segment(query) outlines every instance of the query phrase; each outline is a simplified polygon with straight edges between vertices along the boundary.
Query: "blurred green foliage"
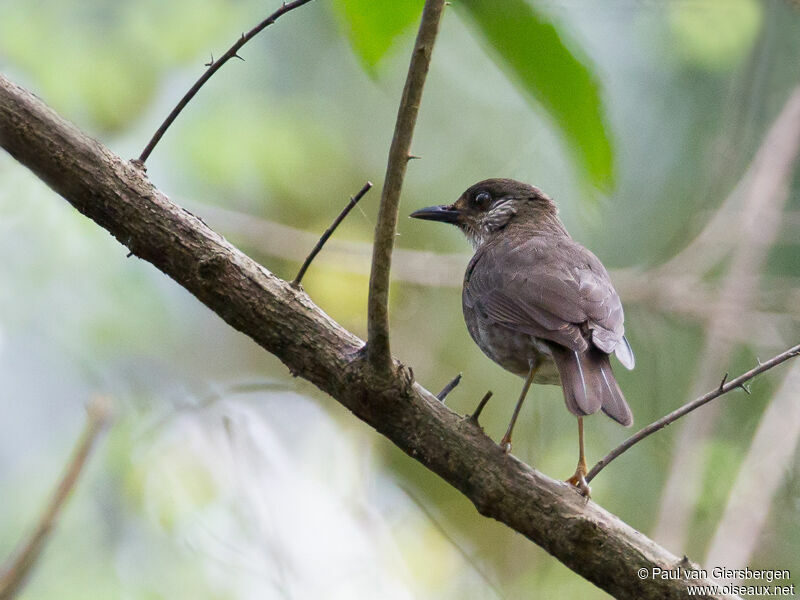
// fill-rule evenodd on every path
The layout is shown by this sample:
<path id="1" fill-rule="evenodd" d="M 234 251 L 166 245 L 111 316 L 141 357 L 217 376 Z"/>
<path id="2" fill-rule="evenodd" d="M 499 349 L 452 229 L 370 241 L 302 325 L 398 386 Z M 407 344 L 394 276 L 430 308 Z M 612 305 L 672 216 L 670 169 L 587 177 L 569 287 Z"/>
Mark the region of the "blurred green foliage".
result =
<path id="1" fill-rule="evenodd" d="M 708 0 L 702 3 L 671 2 L 668 6 L 668 16 L 674 37 L 674 42 L 683 60 L 690 64 L 714 71 L 723 71 L 735 67 L 744 56 L 750 51 L 762 25 L 763 17 L 763 7 L 757 0 Z"/>
<path id="2" fill-rule="evenodd" d="M 463 0 L 458 3 L 481 36 L 487 50 L 531 99 L 542 105 L 562 130 L 569 147 L 588 182 L 608 191 L 613 182 L 613 154 L 606 127 L 599 87 L 585 57 L 581 59 L 562 42 L 564 34 L 559 32 L 553 23 L 524 0 L 507 0 L 501 5 L 491 0 Z"/>
<path id="3" fill-rule="evenodd" d="M 536 106 L 542 106 L 563 132 L 570 150 L 587 182 L 607 191 L 613 183 L 613 152 L 607 131 L 599 88 L 585 57 L 580 58 L 562 42 L 563 36 L 545 14 L 523 0 L 506 0 L 501 5 L 491 0 L 460 0 L 454 4 L 473 26 L 478 38 L 498 64 Z M 369 73 L 375 74 L 378 63 L 398 36 L 416 22 L 423 3 L 418 0 L 384 3 L 367 0 L 340 0 L 334 4 L 344 24 L 354 50 Z"/>
<path id="4" fill-rule="evenodd" d="M 398 0 L 391 3 L 376 2 L 369 0 L 335 0 L 333 6 L 346 31 L 348 38 L 365 69 L 372 75 L 376 74 L 378 64 L 399 36 L 417 23 L 423 6 L 423 0 Z"/>
<path id="5" fill-rule="evenodd" d="M 155 94 L 159 76 L 163 71 L 195 57 L 214 37 L 224 31 L 234 13 L 224 0 L 204 2 L 203 10 L 197 10 L 195 1 L 183 0 L 166 3 L 151 1 L 132 6 L 128 3 L 84 4 L 79 7 L 54 0 L 36 0 L 30 3 L 4 2 L 0 7 L 0 52 L 37 79 L 43 93 L 54 106 L 74 114 L 83 114 L 102 129 L 112 132 L 121 130 L 142 114 Z M 158 19 L 146 18 L 157 10 Z"/>

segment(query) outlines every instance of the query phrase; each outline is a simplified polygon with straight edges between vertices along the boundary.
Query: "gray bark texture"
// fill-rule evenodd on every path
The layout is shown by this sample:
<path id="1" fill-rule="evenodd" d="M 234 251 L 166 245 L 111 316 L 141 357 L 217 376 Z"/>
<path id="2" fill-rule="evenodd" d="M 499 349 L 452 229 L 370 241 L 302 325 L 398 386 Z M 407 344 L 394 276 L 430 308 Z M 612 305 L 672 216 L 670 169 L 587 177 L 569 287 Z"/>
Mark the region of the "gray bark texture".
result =
<path id="1" fill-rule="evenodd" d="M 295 289 L 231 245 L 197 217 L 171 202 L 134 163 L 122 159 L 57 115 L 38 98 L 0 75 L 0 145 L 77 209 L 113 235 L 137 257 L 146 260 L 184 287 L 235 329 L 247 335 L 281 360 L 294 375 L 305 378 L 468 497 L 481 515 L 498 520 L 530 539 L 578 574 L 616 597 L 640 600 L 686 598 L 689 584 L 712 584 L 704 580 L 639 578 L 638 570 L 688 568 L 689 562 L 679 559 L 561 481 L 553 480 L 503 452 L 478 426 L 450 410 L 414 380 L 412 371 L 395 360 L 389 374 L 376 375 L 367 363 L 364 342 L 333 321 L 301 289 Z M 697 595 L 702 599 L 722 596 Z"/>

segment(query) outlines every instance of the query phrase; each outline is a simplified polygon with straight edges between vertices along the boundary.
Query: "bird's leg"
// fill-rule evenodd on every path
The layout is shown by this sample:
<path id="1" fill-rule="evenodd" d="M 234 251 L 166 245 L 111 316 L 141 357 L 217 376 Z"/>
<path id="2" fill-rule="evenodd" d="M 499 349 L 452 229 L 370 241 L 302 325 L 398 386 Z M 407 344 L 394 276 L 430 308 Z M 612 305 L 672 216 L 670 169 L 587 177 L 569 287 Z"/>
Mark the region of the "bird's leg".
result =
<path id="1" fill-rule="evenodd" d="M 511 435 L 522 406 L 535 375 L 539 367 L 539 363 L 531 359 L 530 364 L 530 369 L 522 389 L 520 396 L 516 405 L 506 432 L 500 443 L 501 447 L 506 454 L 510 453 L 511 447 Z"/>
<path id="2" fill-rule="evenodd" d="M 591 489 L 585 479 L 588 470 L 585 458 L 584 448 L 583 417 L 577 417 L 578 422 L 579 440 L 579 460 L 574 475 L 567 480 L 567 482 L 577 487 L 586 498 L 590 498 Z"/>

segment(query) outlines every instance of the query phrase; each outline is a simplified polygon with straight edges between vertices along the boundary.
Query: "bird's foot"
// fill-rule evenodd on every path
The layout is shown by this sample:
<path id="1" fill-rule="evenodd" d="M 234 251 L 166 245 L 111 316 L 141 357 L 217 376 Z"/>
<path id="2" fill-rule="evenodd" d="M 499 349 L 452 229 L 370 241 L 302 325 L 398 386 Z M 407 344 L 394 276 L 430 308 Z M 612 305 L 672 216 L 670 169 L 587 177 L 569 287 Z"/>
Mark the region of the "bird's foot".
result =
<path id="1" fill-rule="evenodd" d="M 566 482 L 576 487 L 584 497 L 585 496 L 588 500 L 591 496 L 591 489 L 586 480 L 585 477 L 587 473 L 587 467 L 585 463 L 579 463 L 573 476 L 566 480 Z"/>

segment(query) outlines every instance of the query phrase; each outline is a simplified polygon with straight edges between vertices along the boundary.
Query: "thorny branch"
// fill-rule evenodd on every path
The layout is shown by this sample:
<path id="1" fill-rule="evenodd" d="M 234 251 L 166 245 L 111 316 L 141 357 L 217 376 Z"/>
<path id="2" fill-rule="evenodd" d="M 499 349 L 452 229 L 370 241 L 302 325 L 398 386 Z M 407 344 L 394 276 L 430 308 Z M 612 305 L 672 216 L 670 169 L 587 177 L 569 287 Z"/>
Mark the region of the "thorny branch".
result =
<path id="1" fill-rule="evenodd" d="M 800 345 L 797 345 L 765 362 L 761 362 L 753 369 L 726 383 L 727 373 L 723 378 L 719 387 L 688 403 L 642 429 L 610 452 L 592 468 L 586 477 L 587 482 L 591 481 L 603 468 L 634 445 L 650 435 L 664 428 L 687 414 L 709 402 L 733 390 L 738 388 L 750 395 L 750 390 L 746 386 L 747 382 L 770 369 L 800 354 Z"/>
<path id="2" fill-rule="evenodd" d="M 714 254 L 729 248 L 730 257 L 716 297 L 709 304 L 714 310 L 706 325 L 706 332 L 689 398 L 697 396 L 714 384 L 715 374 L 724 370 L 735 348 L 735 336 L 729 335 L 752 309 L 760 287 L 759 278 L 772 247 L 782 227 L 782 214 L 789 197 L 788 189 L 800 150 L 800 86 L 795 86 L 767 131 L 745 174 L 724 204 L 741 202 L 740 221 L 727 228 L 729 242 L 709 251 L 698 251 L 698 244 L 705 236 L 703 232 L 686 248 L 659 269 L 664 272 L 677 269 L 683 273 L 691 263 L 695 273 L 701 274 L 721 260 Z M 699 449 L 712 433 L 720 413 L 719 406 L 712 406 L 681 426 L 663 491 L 654 531 L 655 536 L 671 547 L 683 547 L 690 529 L 697 493 L 702 477 L 701 461 L 695 460 Z M 719 220 L 715 216 L 705 231 Z"/>
<path id="3" fill-rule="evenodd" d="M 207 69 L 181 99 L 157 130 L 140 155 L 138 159 L 139 164 L 144 164 L 162 137 L 177 117 L 202 87 L 227 61 L 234 57 L 240 58 L 237 53 L 242 47 L 264 29 L 275 22 L 281 16 L 311 1 L 312 0 L 296 0 L 288 3 L 284 2 L 279 9 L 246 33 L 241 35 L 237 40 L 220 58 L 215 61 L 212 54 L 210 62 L 206 63 Z"/>
<path id="4" fill-rule="evenodd" d="M 399 108 L 388 160 L 375 232 L 369 288 L 368 313 L 368 341 L 367 350 L 369 363 L 377 373 L 388 374 L 392 363 L 389 339 L 388 302 L 391 262 L 402 186 L 408 162 L 411 157 L 410 148 L 423 90 L 445 2 L 441 0 L 426 0 Z"/>

